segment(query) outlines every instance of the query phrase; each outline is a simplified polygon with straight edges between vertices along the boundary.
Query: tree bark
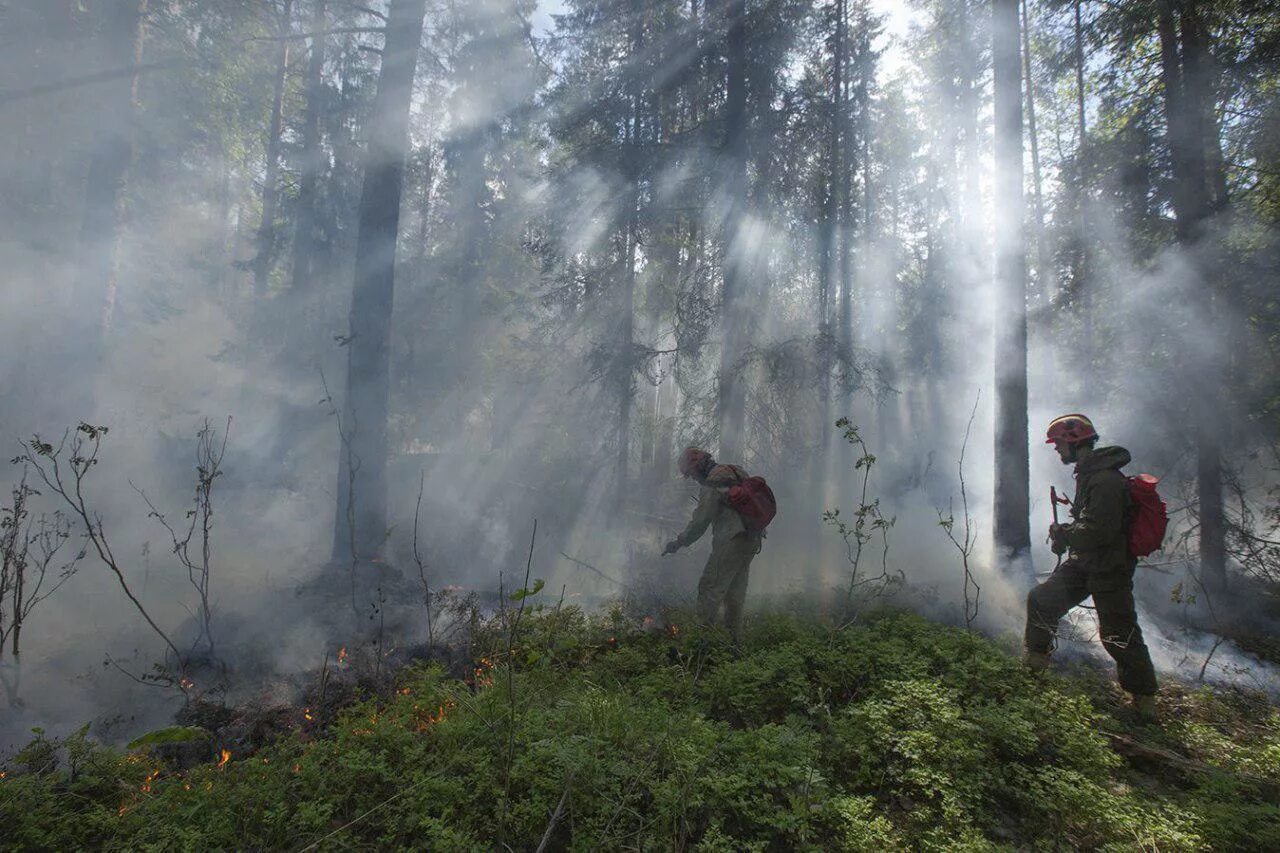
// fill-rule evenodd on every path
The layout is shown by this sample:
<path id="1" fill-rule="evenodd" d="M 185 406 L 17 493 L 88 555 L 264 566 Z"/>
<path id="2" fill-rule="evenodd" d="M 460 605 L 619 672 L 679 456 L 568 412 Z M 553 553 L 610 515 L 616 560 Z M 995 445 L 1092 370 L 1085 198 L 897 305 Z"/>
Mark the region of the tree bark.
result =
<path id="1" fill-rule="evenodd" d="M 616 505 L 619 511 L 624 510 L 628 487 L 629 464 L 631 452 L 631 424 L 635 390 L 634 328 L 639 189 L 641 177 L 639 141 L 643 85 L 637 74 L 630 85 L 631 114 L 626 129 L 625 171 L 628 183 L 628 203 L 624 239 L 624 266 L 618 304 L 618 333 L 616 338 L 619 349 L 616 363 L 618 399 L 618 415 L 615 471 Z M 644 3 L 634 2 L 631 8 L 632 17 L 629 52 L 632 58 L 643 54 Z"/>
<path id="2" fill-rule="evenodd" d="M 80 271 L 83 294 L 104 293 L 97 331 L 100 341 L 108 333 L 114 321 L 117 297 L 117 254 L 124 194 L 133 153 L 133 128 L 137 105 L 138 68 L 141 63 L 144 40 L 143 20 L 148 10 L 148 0 L 110 0 L 103 4 L 106 10 L 103 34 L 103 62 L 105 69 L 132 68 L 133 72 L 106 83 L 101 93 L 80 229 Z"/>
<path id="3" fill-rule="evenodd" d="M 387 487 L 390 350 L 396 248 L 414 77 L 427 0 L 391 0 L 381 67 L 369 124 L 362 193 L 359 206 L 355 272 L 347 346 L 348 368 L 343 424 L 346 437 L 340 450 L 340 467 L 350 464 L 346 476 L 339 475 L 340 492 L 334 541 L 334 559 L 374 560 L 380 557 L 387 533 Z"/>
<path id="4" fill-rule="evenodd" d="M 1049 295 L 1051 272 L 1046 249 L 1041 166 L 1036 118 L 1028 7 L 1028 0 L 1021 0 L 1023 73 L 1025 89 L 1027 128 L 1030 144 L 1032 175 L 1035 253 L 1037 272 L 1037 284 L 1042 294 Z"/>
<path id="5" fill-rule="evenodd" d="M 1095 350 L 1095 330 L 1092 288 L 1089 279 L 1089 243 L 1085 236 L 1086 218 L 1085 206 L 1088 198 L 1086 171 L 1087 165 L 1087 133 L 1085 101 L 1083 31 L 1080 0 L 1074 0 L 1074 57 L 1076 84 L 1076 104 L 1078 143 L 1072 243 L 1072 288 L 1083 316 L 1083 333 L 1082 348 L 1086 379 L 1093 377 L 1093 354 Z"/>
<path id="6" fill-rule="evenodd" d="M 280 150 L 284 91 L 287 79 L 290 43 L 287 37 L 290 27 L 293 0 L 283 0 L 280 22 L 280 40 L 278 48 L 277 63 L 273 85 L 273 98 L 265 149 L 265 169 L 262 196 L 262 213 L 257 242 L 257 251 L 253 262 L 255 294 L 260 297 L 265 295 L 275 243 L 275 221 L 278 196 Z"/>
<path id="7" fill-rule="evenodd" d="M 1184 259 L 1195 277 L 1197 312 L 1211 339 L 1217 339 L 1217 309 L 1213 277 L 1200 258 L 1205 236 L 1203 228 L 1211 210 L 1206 158 L 1211 98 L 1209 93 L 1207 37 L 1194 3 L 1183 3 L 1179 11 L 1171 0 L 1161 0 L 1158 22 L 1168 141 L 1172 157 L 1174 176 L 1172 199 L 1176 221 L 1176 238 L 1184 250 Z M 1205 588 L 1211 593 L 1226 591 L 1225 523 L 1222 494 L 1223 480 L 1220 439 L 1221 426 L 1217 401 L 1222 372 L 1215 356 L 1209 352 L 1191 365 L 1196 379 L 1195 409 L 1197 490 L 1199 517 L 1199 552 Z"/>
<path id="8" fill-rule="evenodd" d="M 717 405 L 720 436 L 719 453 L 723 460 L 741 461 L 744 448 L 745 384 L 738 373 L 747 321 L 742 303 L 747 263 L 745 256 L 747 252 L 743 232 L 747 203 L 746 89 L 747 31 L 745 23 L 746 0 L 725 0 L 725 46 L 727 66 L 726 113 L 724 148 L 725 156 L 725 185 L 728 208 L 724 223 L 722 312 L 723 336 Z"/>
<path id="9" fill-rule="evenodd" d="M 315 35 L 311 40 L 306 86 L 306 102 L 302 136 L 302 154 L 292 259 L 291 290 L 296 294 L 311 286 L 316 269 L 315 264 L 318 242 L 318 181 L 324 166 L 321 132 L 321 113 L 324 95 L 325 36 Z M 326 0 L 314 0 L 311 31 L 318 34 L 325 30 L 327 21 Z"/>
<path id="10" fill-rule="evenodd" d="M 1226 374 L 1222 361 L 1211 348 L 1205 353 L 1197 422 L 1197 476 L 1200 530 L 1199 552 L 1207 592 L 1225 593 L 1227 588 L 1221 436 L 1224 428 L 1220 407 L 1221 386 Z M 1215 127 L 1208 35 L 1196 2 L 1189 0 L 1182 5 L 1181 17 L 1184 71 L 1184 103 L 1187 110 L 1187 142 L 1193 177 L 1194 209 L 1201 222 L 1207 222 L 1213 211 L 1214 183 L 1209 172 L 1209 154 L 1218 149 L 1219 141 L 1210 134 Z M 1198 264 L 1203 271 L 1199 298 L 1211 340 L 1223 340 L 1221 315 L 1217 290 L 1220 283 L 1212 265 L 1202 260 Z M 1202 226 L 1199 233 L 1191 238 L 1205 243 L 1192 251 L 1212 252 Z"/>
<path id="11" fill-rule="evenodd" d="M 1027 420 L 1027 339 L 1024 226 L 1022 109 L 1019 52 L 1018 0 L 994 0 L 992 26 L 995 124 L 996 212 L 996 363 L 995 367 L 996 407 L 994 539 L 1000 559 L 1012 562 L 1025 556 L 1030 547 L 1029 518 L 1029 454 Z"/>
<path id="12" fill-rule="evenodd" d="M 824 509 L 833 497 L 828 488 L 831 482 L 829 461 L 833 445 L 833 360 L 828 358 L 829 348 L 838 347 L 842 330 L 833 328 L 832 303 L 842 298 L 841 280 L 844 276 L 844 253 L 842 247 L 841 220 L 844 208 L 845 150 L 844 123 L 846 14 L 845 0 L 836 0 L 832 54 L 831 98 L 828 131 L 828 177 L 821 236 L 818 330 L 821 344 L 821 421 L 817 451 L 814 458 L 813 483 L 820 491 Z"/>

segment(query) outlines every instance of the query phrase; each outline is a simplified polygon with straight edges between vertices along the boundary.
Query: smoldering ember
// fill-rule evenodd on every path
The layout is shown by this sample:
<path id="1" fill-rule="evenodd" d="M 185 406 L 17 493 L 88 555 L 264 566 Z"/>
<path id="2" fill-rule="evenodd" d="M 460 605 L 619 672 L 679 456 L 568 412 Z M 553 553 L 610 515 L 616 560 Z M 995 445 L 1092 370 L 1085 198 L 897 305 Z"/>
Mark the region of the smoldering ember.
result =
<path id="1" fill-rule="evenodd" d="M 1280 6 L 1256 0 L 5 0 L 0 12 L 0 850 L 1280 850 Z"/>

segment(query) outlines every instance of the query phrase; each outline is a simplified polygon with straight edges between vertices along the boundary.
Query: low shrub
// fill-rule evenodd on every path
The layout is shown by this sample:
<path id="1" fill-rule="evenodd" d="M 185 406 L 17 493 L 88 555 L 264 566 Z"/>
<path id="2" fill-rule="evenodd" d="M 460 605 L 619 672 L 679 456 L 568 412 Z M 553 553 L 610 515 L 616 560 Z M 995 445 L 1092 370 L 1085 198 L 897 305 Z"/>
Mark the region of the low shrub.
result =
<path id="1" fill-rule="evenodd" d="M 402 672 L 395 693 L 347 707 L 327 730 L 299 729 L 259 751 L 181 771 L 158 761 L 153 749 L 162 741 L 198 739 L 199 731 L 165 730 L 119 751 L 93 743 L 82 730 L 61 741 L 38 736 L 5 764 L 0 786 L 1 845 L 14 849 L 297 849 L 317 842 L 322 848 L 469 850 L 535 849 L 545 837 L 550 849 L 850 850 L 965 849 L 1082 849 L 1239 850 L 1280 849 L 1280 812 L 1259 779 L 1280 773 L 1280 716 L 1273 705 L 1206 692 L 1178 693 L 1178 706 L 1163 729 L 1139 729 L 1102 711 L 1089 697 L 1096 687 L 1074 678 L 1034 677 L 988 641 L 902 613 L 882 613 L 840 630 L 795 617 L 761 617 L 740 649 L 673 614 L 671 628 L 633 625 L 616 613 L 595 614 L 559 607 L 526 612 L 515 636 L 509 623 L 484 625 L 475 635 L 473 676 L 455 679 L 438 666 L 420 665 Z M 1124 730 L 1203 765 L 1203 772 L 1168 774 L 1130 763 L 1113 750 L 1106 732 Z"/>

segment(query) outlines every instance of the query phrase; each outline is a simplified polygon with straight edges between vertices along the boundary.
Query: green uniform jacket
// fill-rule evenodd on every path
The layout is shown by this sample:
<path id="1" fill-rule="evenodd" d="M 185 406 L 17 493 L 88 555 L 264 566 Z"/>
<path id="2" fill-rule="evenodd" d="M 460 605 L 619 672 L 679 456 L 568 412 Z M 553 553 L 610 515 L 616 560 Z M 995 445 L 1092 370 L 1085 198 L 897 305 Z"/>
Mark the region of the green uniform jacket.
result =
<path id="1" fill-rule="evenodd" d="M 1114 574 L 1117 580 L 1130 578 L 1136 560 L 1129 555 L 1126 523 L 1131 501 L 1127 479 L 1119 470 L 1131 461 L 1131 454 L 1123 447 L 1102 447 L 1085 454 L 1076 467 L 1077 488 L 1071 511 L 1073 521 L 1065 526 L 1065 537 L 1073 559 L 1089 576 L 1105 576 Z"/>
<path id="2" fill-rule="evenodd" d="M 730 487 L 739 483 L 748 476 L 745 470 L 733 465 L 719 464 L 711 469 L 701 490 L 697 507 L 686 529 L 675 539 L 683 548 L 691 545 L 700 539 L 708 527 L 712 528 L 713 546 L 723 545 L 737 535 L 748 532 L 738 512 L 728 505 L 725 496 Z"/>

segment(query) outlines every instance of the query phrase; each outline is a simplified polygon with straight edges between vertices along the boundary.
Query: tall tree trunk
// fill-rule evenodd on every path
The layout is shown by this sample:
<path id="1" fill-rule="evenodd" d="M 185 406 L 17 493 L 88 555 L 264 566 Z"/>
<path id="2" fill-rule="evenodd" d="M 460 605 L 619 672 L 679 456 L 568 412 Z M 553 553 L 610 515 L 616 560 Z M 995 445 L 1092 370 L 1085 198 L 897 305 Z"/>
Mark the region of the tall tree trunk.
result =
<path id="1" fill-rule="evenodd" d="M 628 204 L 624 240 L 624 266 L 618 304 L 618 333 L 616 339 L 619 349 L 617 361 L 618 415 L 615 473 L 616 505 L 620 513 L 624 509 L 628 488 L 629 463 L 631 452 L 631 423 L 635 392 L 634 329 L 639 190 L 641 176 L 639 142 L 643 85 L 637 76 L 630 84 L 631 113 L 626 130 L 625 170 L 628 183 L 627 192 Z M 631 10 L 632 18 L 629 51 L 631 58 L 643 53 L 644 6 L 642 2 L 633 2 Z"/>
<path id="2" fill-rule="evenodd" d="M 720 434 L 719 453 L 724 460 L 741 461 L 744 448 L 745 384 L 738 372 L 748 319 L 742 301 L 748 262 L 743 230 L 747 204 L 747 184 L 746 69 L 747 55 L 746 0 L 725 0 L 725 46 L 727 66 L 726 113 L 724 148 L 725 158 L 725 182 L 728 208 L 724 222 L 722 311 L 723 339 L 719 377 L 717 411 Z"/>
<path id="3" fill-rule="evenodd" d="M 844 68 L 838 117 L 840 130 L 841 162 L 839 222 L 840 248 L 838 326 L 836 337 L 841 358 L 839 371 L 840 383 L 837 396 L 839 417 L 852 417 L 854 344 L 853 291 L 855 285 L 854 248 L 857 226 L 855 188 L 855 177 L 857 165 L 856 144 L 852 119 L 854 82 L 853 53 L 849 41 L 848 0 L 840 0 L 840 58 Z M 848 442 L 837 439 L 839 450 L 835 458 L 838 473 L 834 497 L 841 505 L 848 506 L 853 494 L 853 479 L 850 475 L 854 457 L 853 448 Z M 858 61 L 866 61 L 867 57 L 860 55 Z"/>
<path id="4" fill-rule="evenodd" d="M 1189 235 L 1192 253 L 1213 253 L 1203 226 L 1214 210 L 1213 198 L 1217 183 L 1210 175 L 1210 153 L 1218 150 L 1219 141 L 1209 137 L 1216 127 L 1208 35 L 1197 1 L 1187 0 L 1181 6 L 1181 21 L 1184 106 L 1187 114 L 1185 128 L 1192 209 L 1198 225 Z M 1196 427 L 1197 475 L 1200 533 L 1199 550 L 1204 583 L 1208 591 L 1222 593 L 1227 589 L 1221 436 L 1224 428 L 1220 405 L 1221 385 L 1227 374 L 1222 361 L 1211 347 L 1203 356 L 1202 374 Z M 1218 295 L 1219 277 L 1211 265 L 1202 260 L 1198 264 L 1202 276 L 1198 304 L 1212 340 L 1222 340 L 1222 321 Z"/>
<path id="5" fill-rule="evenodd" d="M 1088 381 L 1093 375 L 1095 344 L 1095 320 L 1089 266 L 1089 242 L 1085 235 L 1087 216 L 1086 206 L 1089 198 L 1087 177 L 1088 157 L 1088 144 L 1085 105 L 1084 56 L 1082 13 L 1080 0 L 1074 0 L 1074 56 L 1076 91 L 1076 110 L 1078 143 L 1074 198 L 1074 216 L 1071 251 L 1072 273 L 1072 289 L 1083 317 L 1082 349 L 1085 377 Z"/>
<path id="6" fill-rule="evenodd" d="M 369 124 L 359 218 L 349 335 L 347 340 L 348 370 L 343 422 L 345 437 L 340 453 L 339 499 L 334 540 L 334 559 L 370 560 L 380 556 L 387 531 L 387 487 L 390 350 L 396 248 L 414 77 L 427 0 L 391 0 L 381 67 Z"/>
<path id="7" fill-rule="evenodd" d="M 1028 0 L 1021 0 L 1023 73 L 1025 88 L 1027 131 L 1030 143 L 1032 174 L 1035 252 L 1037 272 L 1037 283 L 1042 295 L 1049 295 L 1051 272 L 1046 249 L 1041 166 L 1035 106 L 1034 85 L 1028 7 Z"/>
<path id="8" fill-rule="evenodd" d="M 975 57 L 978 53 L 974 40 L 974 34 L 968 6 L 969 0 L 960 0 L 957 8 L 960 15 L 958 30 L 960 49 L 962 57 L 959 96 L 964 141 L 963 150 L 963 187 L 959 210 L 962 232 L 962 246 L 973 255 L 978 254 L 970 248 L 974 245 L 973 238 L 981 231 L 980 177 L 981 169 L 979 139 L 979 118 L 981 103 L 978 77 L 980 73 Z"/>
<path id="9" fill-rule="evenodd" d="M 325 37 L 319 34 L 325 31 L 327 24 L 326 0 L 313 0 L 311 28 L 312 34 L 306 82 L 306 101 L 302 135 L 302 153 L 292 258 L 291 290 L 297 294 L 308 288 L 317 269 L 315 263 L 318 241 L 318 180 L 324 166 L 324 154 L 321 135 L 321 111 L 323 107 L 324 91 Z"/>
<path id="10" fill-rule="evenodd" d="M 828 164 L 827 187 L 820 238 L 820 272 L 818 310 L 818 329 L 824 349 L 836 346 L 842 333 L 839 329 L 833 330 L 832 300 L 841 298 L 840 282 L 844 274 L 842 234 L 840 228 L 845 198 L 844 102 L 845 48 L 845 0 L 836 0 L 832 57 L 832 71 L 830 111 L 828 119 Z M 832 363 L 823 358 L 822 416 L 816 484 L 824 484 L 828 481 L 827 458 L 832 442 Z"/>
<path id="11" fill-rule="evenodd" d="M 996 216 L 996 348 L 995 352 L 996 410 L 994 540 L 999 551 L 998 558 L 1013 561 L 1024 557 L 1030 548 L 1029 517 L 1029 454 L 1027 416 L 1027 339 L 1024 226 L 1022 105 L 1019 53 L 1018 0 L 993 0 L 992 32 L 995 122 Z"/>
<path id="12" fill-rule="evenodd" d="M 143 20 L 148 11 L 148 0 L 110 0 L 104 2 L 105 22 L 102 34 L 103 67 L 107 71 L 132 68 L 132 72 L 104 84 L 100 97 L 79 237 L 81 289 L 82 294 L 103 293 L 98 331 L 100 337 L 105 336 L 113 324 L 117 298 L 117 254 L 124 194 L 133 153 L 133 128 L 137 107 L 138 68 L 141 63 L 144 40 Z"/>
<path id="13" fill-rule="evenodd" d="M 1161 0 L 1158 20 L 1168 142 L 1172 157 L 1174 176 L 1172 199 L 1176 220 L 1176 238 L 1185 251 L 1185 260 L 1198 278 L 1198 313 L 1210 336 L 1215 336 L 1217 313 L 1211 276 L 1199 260 L 1205 222 L 1210 212 L 1209 189 L 1206 166 L 1206 134 L 1209 104 L 1207 80 L 1208 60 L 1205 34 L 1193 4 L 1181 6 L 1181 43 L 1178 37 L 1178 17 L 1173 0 Z M 1216 410 L 1217 391 L 1221 373 L 1214 357 L 1207 354 L 1192 365 L 1196 381 L 1195 407 L 1197 474 L 1200 531 L 1199 548 L 1204 584 L 1210 593 L 1226 590 L 1225 531 L 1223 514 L 1221 449 L 1218 436 L 1221 426 Z"/>
<path id="14" fill-rule="evenodd" d="M 262 196 L 262 215 L 258 233 L 257 250 L 253 264 L 255 294 L 260 297 L 265 294 L 275 245 L 275 219 L 278 200 L 279 168 L 283 104 L 290 50 L 289 34 L 293 0 L 282 0 L 279 33 L 279 45 L 273 87 L 273 97 L 265 149 L 266 160 Z"/>

